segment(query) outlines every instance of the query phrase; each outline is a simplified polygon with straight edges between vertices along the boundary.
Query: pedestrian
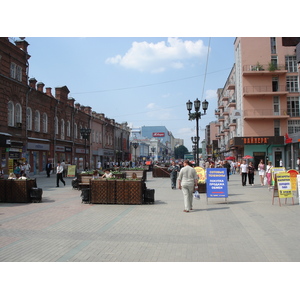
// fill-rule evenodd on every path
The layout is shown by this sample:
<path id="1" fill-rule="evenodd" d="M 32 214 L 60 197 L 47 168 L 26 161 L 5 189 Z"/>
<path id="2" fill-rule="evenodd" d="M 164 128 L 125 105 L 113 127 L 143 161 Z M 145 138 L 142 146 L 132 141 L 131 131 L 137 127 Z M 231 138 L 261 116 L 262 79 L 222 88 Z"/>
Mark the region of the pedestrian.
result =
<path id="1" fill-rule="evenodd" d="M 193 198 L 193 193 L 198 187 L 198 177 L 197 173 L 195 169 L 191 167 L 188 160 L 185 160 L 183 164 L 184 166 L 180 171 L 178 178 L 178 185 L 179 189 L 182 189 L 184 200 L 184 212 L 188 212 L 193 209 L 192 208 Z"/>
<path id="2" fill-rule="evenodd" d="M 231 166 L 226 159 L 223 164 L 223 168 L 226 168 L 227 172 L 227 181 L 229 181 L 230 172 L 231 170 Z"/>
<path id="3" fill-rule="evenodd" d="M 0 179 L 3 179 L 4 177 L 4 171 L 0 165 Z"/>
<path id="4" fill-rule="evenodd" d="M 271 189 L 272 181 L 271 182 L 272 176 L 272 170 L 270 170 L 274 167 L 273 166 L 271 161 L 268 161 L 268 164 L 266 168 L 266 175 L 268 186 L 269 191 Z"/>
<path id="5" fill-rule="evenodd" d="M 300 157 L 298 157 L 297 160 L 298 171 L 300 172 Z"/>
<path id="6" fill-rule="evenodd" d="M 172 163 L 170 167 L 169 165 L 168 171 L 171 171 L 170 175 L 171 183 L 171 187 L 172 189 L 176 189 L 176 184 L 178 172 L 180 171 L 180 169 L 178 165 L 176 165 L 175 161 L 172 161 Z"/>
<path id="7" fill-rule="evenodd" d="M 242 177 L 242 186 L 246 186 L 247 177 L 248 173 L 248 165 L 247 165 L 245 160 L 244 159 L 240 165 L 239 170 L 240 168 L 240 173 Z"/>
<path id="8" fill-rule="evenodd" d="M 63 168 L 62 176 L 65 177 L 66 177 L 66 164 L 64 160 L 61 162 L 61 165 Z"/>
<path id="9" fill-rule="evenodd" d="M 19 178 L 21 175 L 21 171 L 20 164 L 18 161 L 16 164 L 15 162 L 13 173 L 15 174 L 16 178 Z"/>
<path id="10" fill-rule="evenodd" d="M 27 160 L 24 165 L 24 174 L 27 178 L 28 177 L 31 169 L 31 166 Z"/>
<path id="11" fill-rule="evenodd" d="M 248 175 L 249 185 L 254 186 L 254 181 L 255 169 L 252 162 L 250 160 L 248 167 Z"/>
<path id="12" fill-rule="evenodd" d="M 97 167 L 98 170 L 101 170 L 101 164 L 100 160 L 98 160 Z"/>
<path id="13" fill-rule="evenodd" d="M 104 171 L 104 175 L 103 173 L 102 178 L 112 178 L 113 175 L 112 174 L 109 169 L 107 169 Z"/>
<path id="14" fill-rule="evenodd" d="M 265 165 L 262 159 L 261 159 L 259 164 L 258 167 L 259 174 L 260 178 L 261 186 L 264 186 L 265 169 Z"/>
<path id="15" fill-rule="evenodd" d="M 52 162 L 51 164 L 49 160 L 48 163 L 46 165 L 46 171 L 47 177 L 50 177 L 50 174 L 52 170 Z"/>
<path id="16" fill-rule="evenodd" d="M 59 187 L 59 181 L 61 181 L 64 185 L 65 187 L 65 182 L 63 178 L 63 167 L 60 162 L 60 160 L 59 162 L 58 160 L 56 173 L 57 179 L 56 181 L 57 183 L 56 187 Z"/>

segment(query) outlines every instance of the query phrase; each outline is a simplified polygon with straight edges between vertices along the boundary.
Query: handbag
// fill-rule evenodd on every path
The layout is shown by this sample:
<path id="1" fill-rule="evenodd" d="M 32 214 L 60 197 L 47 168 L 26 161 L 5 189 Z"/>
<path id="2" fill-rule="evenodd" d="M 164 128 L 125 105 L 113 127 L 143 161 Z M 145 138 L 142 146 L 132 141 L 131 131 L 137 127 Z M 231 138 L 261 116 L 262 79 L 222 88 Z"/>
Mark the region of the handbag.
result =
<path id="1" fill-rule="evenodd" d="M 200 195 L 198 191 L 196 191 L 193 193 L 193 197 L 197 200 L 200 200 Z"/>

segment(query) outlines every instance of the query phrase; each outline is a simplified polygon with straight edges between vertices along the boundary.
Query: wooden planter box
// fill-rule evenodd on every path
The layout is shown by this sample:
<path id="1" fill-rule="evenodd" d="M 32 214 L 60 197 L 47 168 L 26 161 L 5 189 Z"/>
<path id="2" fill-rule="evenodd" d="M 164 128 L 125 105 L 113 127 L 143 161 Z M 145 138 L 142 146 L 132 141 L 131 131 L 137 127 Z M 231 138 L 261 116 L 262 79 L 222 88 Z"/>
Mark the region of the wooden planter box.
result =
<path id="1" fill-rule="evenodd" d="M 116 203 L 115 198 L 115 180 L 103 179 L 94 179 L 96 180 L 91 180 L 90 191 L 90 199 L 91 203 L 98 204 L 114 204 Z"/>
<path id="2" fill-rule="evenodd" d="M 198 192 L 201 193 L 206 193 L 206 183 L 198 183 Z"/>
<path id="3" fill-rule="evenodd" d="M 145 184 L 144 184 L 143 180 L 117 180 L 116 183 L 116 204 L 142 204 L 143 202 L 143 188 Z"/>
<path id="4" fill-rule="evenodd" d="M 167 167 L 163 167 L 159 168 L 158 167 L 154 167 L 152 171 L 152 176 L 155 177 L 170 177 L 170 172 Z"/>
<path id="5" fill-rule="evenodd" d="M 137 178 L 142 180 L 145 181 L 147 180 L 147 174 L 146 170 L 126 170 L 126 175 L 125 177 L 130 179 L 131 177 L 132 179 L 132 174 L 135 173 L 137 174 Z"/>
<path id="6" fill-rule="evenodd" d="M 96 204 L 143 204 L 143 196 L 145 185 L 144 180 L 127 180 L 91 180 L 91 186 L 90 197 L 91 203 Z"/>
<path id="7" fill-rule="evenodd" d="M 37 187 L 36 183 L 36 179 L 25 180 L 7 179 L 2 179 L 0 183 L 0 190 L 1 194 L 0 199 L 1 202 L 12 203 L 28 203 L 33 201 L 31 201 L 30 192 L 31 188 L 36 187 Z"/>

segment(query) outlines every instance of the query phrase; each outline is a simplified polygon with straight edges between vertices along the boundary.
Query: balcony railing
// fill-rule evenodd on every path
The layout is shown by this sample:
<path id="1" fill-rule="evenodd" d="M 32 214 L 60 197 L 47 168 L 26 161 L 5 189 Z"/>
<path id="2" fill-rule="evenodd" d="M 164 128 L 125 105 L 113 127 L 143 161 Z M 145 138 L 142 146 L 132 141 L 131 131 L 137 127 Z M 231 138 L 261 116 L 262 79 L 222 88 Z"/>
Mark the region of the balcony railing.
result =
<path id="1" fill-rule="evenodd" d="M 243 71 L 275 71 L 284 70 L 285 72 L 286 68 L 285 65 L 273 64 L 264 64 L 262 65 L 258 63 L 251 65 L 244 65 L 243 67 Z"/>
<path id="2" fill-rule="evenodd" d="M 264 117 L 268 116 L 269 117 L 284 116 L 288 117 L 287 112 L 287 110 L 282 109 L 277 112 L 273 112 L 275 111 L 271 109 L 250 109 L 248 110 L 244 110 L 244 117 Z"/>
<path id="3" fill-rule="evenodd" d="M 243 92 L 246 93 L 262 93 L 283 92 L 287 92 L 287 88 L 286 85 L 280 85 L 275 88 L 271 86 L 246 86 L 243 88 Z"/>

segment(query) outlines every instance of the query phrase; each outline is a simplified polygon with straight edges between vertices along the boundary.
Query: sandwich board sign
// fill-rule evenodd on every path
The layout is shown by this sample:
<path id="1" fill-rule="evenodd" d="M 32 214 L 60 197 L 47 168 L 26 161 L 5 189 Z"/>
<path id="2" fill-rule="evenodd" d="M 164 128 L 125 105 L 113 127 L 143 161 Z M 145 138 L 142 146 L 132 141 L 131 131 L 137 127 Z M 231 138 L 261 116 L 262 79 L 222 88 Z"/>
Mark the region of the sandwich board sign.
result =
<path id="1" fill-rule="evenodd" d="M 206 171 L 206 193 L 207 199 L 210 198 L 225 198 L 227 203 L 228 193 L 227 170 L 226 168 L 225 168 L 208 168 Z"/>

